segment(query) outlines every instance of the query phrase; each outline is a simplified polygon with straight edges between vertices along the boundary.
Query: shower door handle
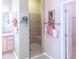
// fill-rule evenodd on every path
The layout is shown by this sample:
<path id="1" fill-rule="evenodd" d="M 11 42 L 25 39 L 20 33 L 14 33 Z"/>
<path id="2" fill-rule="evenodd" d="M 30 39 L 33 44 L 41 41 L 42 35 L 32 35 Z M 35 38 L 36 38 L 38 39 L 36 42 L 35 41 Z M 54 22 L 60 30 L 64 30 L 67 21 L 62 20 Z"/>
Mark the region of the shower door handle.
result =
<path id="1" fill-rule="evenodd" d="M 61 25 L 60 21 L 59 23 L 52 23 L 50 24 Z M 44 22 L 44 26 L 46 24 L 48 24 L 48 22 Z"/>

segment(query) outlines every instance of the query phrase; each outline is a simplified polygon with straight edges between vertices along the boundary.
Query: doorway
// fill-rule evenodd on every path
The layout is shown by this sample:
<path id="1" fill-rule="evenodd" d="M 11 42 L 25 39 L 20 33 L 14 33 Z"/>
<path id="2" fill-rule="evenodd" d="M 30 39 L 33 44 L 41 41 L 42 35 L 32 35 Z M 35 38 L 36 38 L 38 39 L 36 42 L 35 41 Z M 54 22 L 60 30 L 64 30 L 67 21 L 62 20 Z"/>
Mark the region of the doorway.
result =
<path id="1" fill-rule="evenodd" d="M 29 18 L 30 28 L 29 26 L 30 30 L 30 44 L 29 42 L 30 46 L 30 56 L 32 57 L 42 54 L 42 28 L 41 15 L 41 0 L 29 0 Z"/>
<path id="2" fill-rule="evenodd" d="M 76 2 L 74 1 L 70 1 L 72 2 L 65 3 L 64 6 L 64 16 L 65 22 L 64 20 L 65 25 L 63 26 L 65 26 L 64 30 L 65 28 L 65 59 L 76 59 Z"/>

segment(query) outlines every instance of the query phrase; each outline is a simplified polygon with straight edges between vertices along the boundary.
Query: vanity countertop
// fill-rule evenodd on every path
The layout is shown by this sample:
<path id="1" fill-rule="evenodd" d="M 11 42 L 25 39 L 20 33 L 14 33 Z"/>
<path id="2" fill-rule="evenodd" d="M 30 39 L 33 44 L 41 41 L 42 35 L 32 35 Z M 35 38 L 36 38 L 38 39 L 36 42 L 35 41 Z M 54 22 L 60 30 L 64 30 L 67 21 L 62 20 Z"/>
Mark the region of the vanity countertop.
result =
<path id="1" fill-rule="evenodd" d="M 14 34 L 11 32 L 7 33 L 2 33 L 2 36 L 9 36 Z"/>

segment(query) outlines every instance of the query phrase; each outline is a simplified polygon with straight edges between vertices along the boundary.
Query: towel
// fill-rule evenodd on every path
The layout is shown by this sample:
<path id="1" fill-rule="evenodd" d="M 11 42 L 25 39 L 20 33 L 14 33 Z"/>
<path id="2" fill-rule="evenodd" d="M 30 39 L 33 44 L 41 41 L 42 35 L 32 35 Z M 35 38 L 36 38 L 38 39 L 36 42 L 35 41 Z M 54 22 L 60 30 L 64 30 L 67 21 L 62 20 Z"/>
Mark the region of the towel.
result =
<path id="1" fill-rule="evenodd" d="M 52 25 L 48 24 L 47 29 L 46 31 L 48 35 L 53 36 L 53 32 L 52 29 L 53 31 Z"/>

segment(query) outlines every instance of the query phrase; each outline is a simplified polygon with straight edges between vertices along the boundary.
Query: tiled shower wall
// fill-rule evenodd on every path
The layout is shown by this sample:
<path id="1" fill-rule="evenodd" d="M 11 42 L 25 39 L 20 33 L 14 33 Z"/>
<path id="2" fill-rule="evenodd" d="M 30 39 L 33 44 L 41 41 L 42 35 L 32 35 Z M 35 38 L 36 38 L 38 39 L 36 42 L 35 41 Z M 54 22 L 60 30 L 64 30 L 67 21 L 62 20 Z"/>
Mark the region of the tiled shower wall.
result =
<path id="1" fill-rule="evenodd" d="M 30 22 L 30 29 L 31 39 L 31 43 L 37 43 L 41 44 L 41 19 L 40 14 L 31 14 L 33 13 L 29 14 Z"/>

